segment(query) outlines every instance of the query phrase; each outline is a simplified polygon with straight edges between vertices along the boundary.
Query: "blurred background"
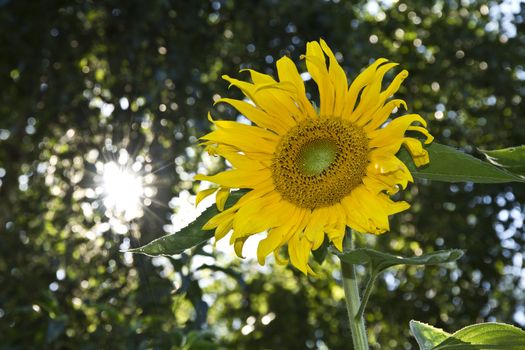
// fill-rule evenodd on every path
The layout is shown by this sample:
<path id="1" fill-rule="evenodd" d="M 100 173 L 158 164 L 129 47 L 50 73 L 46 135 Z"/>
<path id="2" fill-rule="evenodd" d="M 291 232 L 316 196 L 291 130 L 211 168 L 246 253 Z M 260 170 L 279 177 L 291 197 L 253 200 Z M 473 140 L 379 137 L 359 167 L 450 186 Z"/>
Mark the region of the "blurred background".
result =
<path id="1" fill-rule="evenodd" d="M 223 96 L 241 98 L 220 76 L 247 77 L 238 70 L 249 67 L 275 75 L 274 62 L 285 54 L 298 62 L 307 41 L 325 38 L 351 79 L 376 58 L 387 57 L 411 72 L 398 96 L 408 101 L 409 111 L 423 114 L 438 142 L 454 146 L 480 158 L 477 148 L 490 149 L 522 144 L 525 139 L 525 5 L 517 1 L 394 1 L 256 0 L 48 1 L 0 0 L 0 333 L 0 349 L 349 349 L 351 345 L 338 269 L 331 257 L 318 270 L 320 279 L 307 278 L 294 268 L 276 266 L 271 258 L 260 268 L 250 251 L 247 260 L 239 261 L 227 244 L 207 244 L 171 258 L 150 258 L 120 252 L 177 230 L 203 210 L 194 206 L 198 184 L 191 181 L 197 171 L 217 172 L 225 166 L 221 160 L 204 155 L 196 140 L 211 127 L 205 116 L 210 109 L 216 118 L 235 120 L 241 116 L 225 106 L 213 106 L 213 102 Z M 392 218 L 392 232 L 363 243 L 373 248 L 410 255 L 446 248 L 465 248 L 467 254 L 456 264 L 439 267 L 391 269 L 381 277 L 368 306 L 366 319 L 373 349 L 417 349 L 407 330 L 411 318 L 453 331 L 475 322 L 500 321 L 525 327 L 524 213 L 525 187 L 521 184 L 486 185 L 416 182 L 402 196 L 412 204 L 411 210 Z M 315 86 L 307 80 L 312 99 L 316 98 Z"/>

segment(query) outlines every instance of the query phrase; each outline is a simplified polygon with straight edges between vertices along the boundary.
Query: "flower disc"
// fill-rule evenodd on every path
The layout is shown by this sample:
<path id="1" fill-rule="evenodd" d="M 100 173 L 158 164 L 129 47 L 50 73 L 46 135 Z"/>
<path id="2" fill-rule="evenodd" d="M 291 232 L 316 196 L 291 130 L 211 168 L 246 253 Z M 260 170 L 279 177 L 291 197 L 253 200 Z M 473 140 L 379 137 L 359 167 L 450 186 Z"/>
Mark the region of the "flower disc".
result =
<path id="1" fill-rule="evenodd" d="M 338 202 L 360 184 L 365 173 L 368 162 L 368 141 L 362 128 L 340 118 L 320 118 L 316 119 L 308 119 L 292 128 L 283 137 L 277 148 L 272 164 L 272 175 L 276 189 L 281 194 L 283 198 L 300 207 L 312 209 L 332 205 Z"/>

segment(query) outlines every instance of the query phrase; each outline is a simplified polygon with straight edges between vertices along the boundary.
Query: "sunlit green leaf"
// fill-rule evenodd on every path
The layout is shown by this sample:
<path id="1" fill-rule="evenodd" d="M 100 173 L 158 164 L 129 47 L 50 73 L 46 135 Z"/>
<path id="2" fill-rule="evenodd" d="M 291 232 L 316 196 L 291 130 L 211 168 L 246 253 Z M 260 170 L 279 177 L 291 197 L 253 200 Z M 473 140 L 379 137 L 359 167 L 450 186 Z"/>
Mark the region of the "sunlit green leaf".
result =
<path id="1" fill-rule="evenodd" d="M 193 247 L 206 241 L 211 238 L 214 234 L 213 230 L 202 230 L 202 226 L 209 220 L 220 212 L 214 204 L 208 208 L 194 221 L 179 231 L 173 234 L 166 235 L 152 241 L 144 246 L 127 250 L 126 252 L 139 253 L 151 256 L 168 256 L 181 253 L 185 250 Z M 246 192 L 242 191 L 235 191 L 230 194 L 225 206 L 227 208 L 233 205 Z"/>
<path id="2" fill-rule="evenodd" d="M 504 148 L 506 149 L 488 150 L 480 150 L 480 152 L 484 153 L 490 162 L 496 165 L 504 168 L 510 172 L 520 175 L 525 179 L 525 145 L 521 145 L 523 146 Z"/>
<path id="3" fill-rule="evenodd" d="M 410 320 L 410 330 L 412 334 L 415 338 L 421 350 L 430 350 L 434 347 L 442 342 L 446 339 L 452 335 L 440 329 L 424 323 L 414 320 Z"/>
<path id="4" fill-rule="evenodd" d="M 389 267 L 397 265 L 433 265 L 451 262 L 455 261 L 463 256 L 463 251 L 456 249 L 438 251 L 413 257 L 406 257 L 398 256 L 366 248 L 361 248 L 338 254 L 342 261 L 352 264 L 370 264 L 373 271 L 379 272 Z"/>
<path id="5" fill-rule="evenodd" d="M 427 149 L 430 157 L 430 163 L 417 169 L 407 151 L 403 149 L 398 153 L 398 157 L 407 165 L 413 176 L 417 178 L 448 182 L 496 183 L 515 182 L 524 182 L 524 179 L 505 170 L 471 156 L 454 148 L 433 142 Z"/>
<path id="6" fill-rule="evenodd" d="M 500 323 L 484 323 L 468 326 L 456 332 L 440 343 L 431 349 L 434 350 L 484 350 L 488 349 L 503 350 L 521 350 L 525 349 L 525 331 L 511 325 Z"/>

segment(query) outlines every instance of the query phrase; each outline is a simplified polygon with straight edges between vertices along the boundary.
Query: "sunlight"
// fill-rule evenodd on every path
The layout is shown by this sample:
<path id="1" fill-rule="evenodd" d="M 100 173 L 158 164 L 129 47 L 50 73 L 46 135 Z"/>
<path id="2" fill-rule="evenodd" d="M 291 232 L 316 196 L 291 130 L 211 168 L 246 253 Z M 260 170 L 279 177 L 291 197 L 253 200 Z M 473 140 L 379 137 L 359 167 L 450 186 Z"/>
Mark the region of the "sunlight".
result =
<path id="1" fill-rule="evenodd" d="M 141 178 L 135 174 L 132 170 L 120 166 L 113 162 L 104 164 L 103 174 L 104 204 L 107 209 L 111 210 L 114 216 L 123 217 L 127 222 L 142 215 L 141 199 L 144 194 L 144 190 Z"/>

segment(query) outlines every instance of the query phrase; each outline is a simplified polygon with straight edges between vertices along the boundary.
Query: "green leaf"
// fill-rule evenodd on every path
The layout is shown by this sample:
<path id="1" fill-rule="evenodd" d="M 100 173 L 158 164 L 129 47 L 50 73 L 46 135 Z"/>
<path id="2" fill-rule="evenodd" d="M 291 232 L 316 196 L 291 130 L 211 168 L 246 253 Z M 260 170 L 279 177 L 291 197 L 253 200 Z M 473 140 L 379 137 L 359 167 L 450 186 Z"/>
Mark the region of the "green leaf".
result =
<path id="1" fill-rule="evenodd" d="M 482 323 L 468 326 L 456 332 L 440 343 L 431 349 L 434 350 L 484 350 L 488 349 L 501 350 L 521 350 L 525 349 L 525 331 L 511 325 L 500 323 Z"/>
<path id="2" fill-rule="evenodd" d="M 413 257 L 403 257 L 365 248 L 359 248 L 354 250 L 338 254 L 341 260 L 350 264 L 369 264 L 373 272 L 378 273 L 392 266 L 404 264 L 405 265 L 432 265 L 446 263 L 455 261 L 463 256 L 463 251 L 456 249 L 438 251 Z"/>
<path id="3" fill-rule="evenodd" d="M 203 211 L 201 215 L 194 221 L 176 233 L 166 235 L 152 241 L 144 246 L 127 250 L 127 252 L 138 253 L 144 254 L 150 256 L 169 256 L 182 253 L 185 250 L 193 247 L 206 241 L 211 238 L 214 234 L 213 230 L 203 230 L 202 227 L 206 222 L 219 213 L 216 205 L 212 205 Z M 231 207 L 241 197 L 247 192 L 245 191 L 233 191 L 230 195 L 226 203 L 225 208 Z"/>
<path id="4" fill-rule="evenodd" d="M 421 350 L 430 350 L 434 347 L 442 342 L 446 339 L 452 335 L 440 329 L 424 323 L 418 321 L 412 320 L 410 323 L 410 329 L 412 334 L 415 338 Z"/>
<path id="5" fill-rule="evenodd" d="M 525 145 L 520 146 L 494 150 L 479 150 L 484 154 L 491 163 L 503 168 L 511 172 L 520 176 L 525 180 Z"/>
<path id="6" fill-rule="evenodd" d="M 359 319 L 363 314 L 367 303 L 373 289 L 374 284 L 379 274 L 386 269 L 392 266 L 404 264 L 405 265 L 432 265 L 446 263 L 454 261 L 463 256 L 463 251 L 456 249 L 439 251 L 414 257 L 403 257 L 365 248 L 356 249 L 337 254 L 344 263 L 353 264 L 369 264 L 369 277 L 367 281 L 361 304 L 355 318 Z"/>
<path id="7" fill-rule="evenodd" d="M 320 247 L 316 250 L 312 251 L 312 256 L 313 254 L 314 259 L 317 263 L 322 264 L 324 261 L 327 255 L 328 251 L 329 243 L 328 239 L 325 237 L 323 242 Z"/>
<path id="8" fill-rule="evenodd" d="M 401 149 L 397 155 L 407 166 L 414 177 L 422 179 L 449 182 L 499 183 L 514 182 L 525 182 L 525 179 L 511 173 L 505 170 L 471 156 L 454 148 L 434 142 L 426 148 L 429 153 L 430 163 L 419 168 L 415 166 L 409 154 L 405 149 Z"/>

